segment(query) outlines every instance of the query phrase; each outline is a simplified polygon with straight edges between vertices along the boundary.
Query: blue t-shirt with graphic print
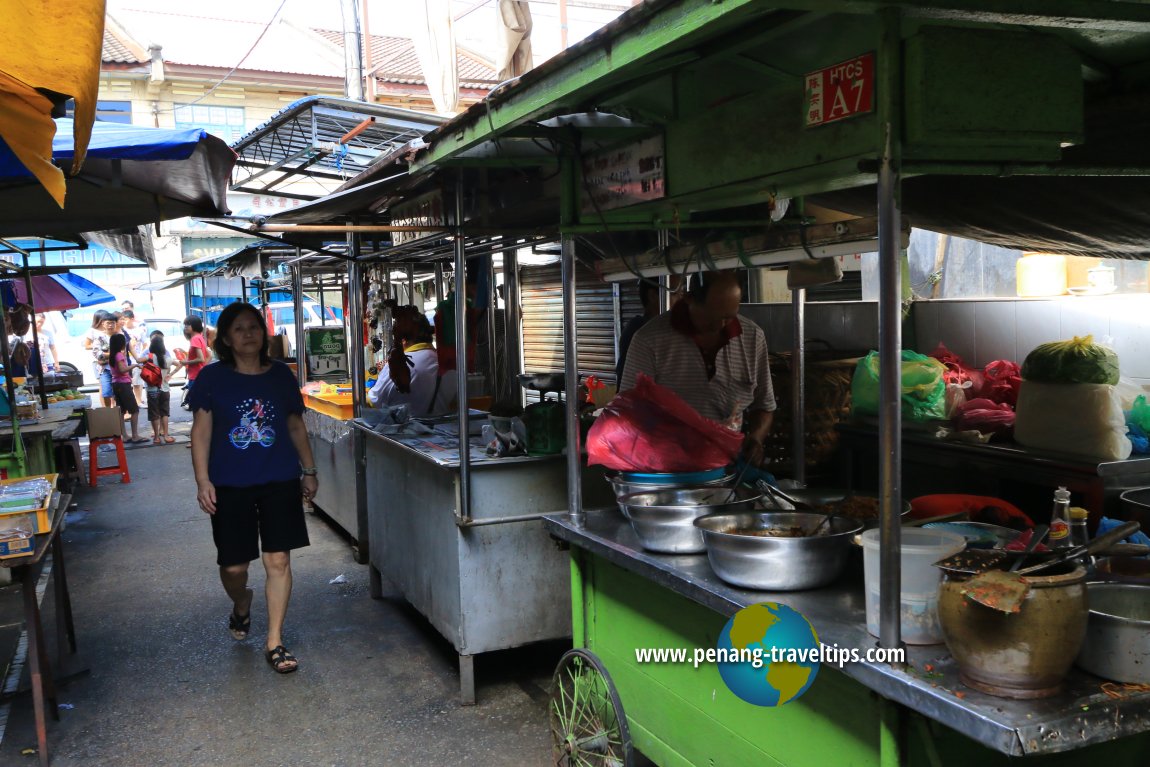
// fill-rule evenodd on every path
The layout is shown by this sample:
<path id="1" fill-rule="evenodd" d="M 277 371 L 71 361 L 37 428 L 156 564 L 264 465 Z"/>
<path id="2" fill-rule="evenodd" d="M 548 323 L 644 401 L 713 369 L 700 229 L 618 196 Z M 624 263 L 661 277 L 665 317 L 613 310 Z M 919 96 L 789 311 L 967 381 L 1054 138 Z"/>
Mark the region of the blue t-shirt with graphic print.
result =
<path id="1" fill-rule="evenodd" d="M 288 415 L 303 413 L 304 405 L 295 375 L 284 363 L 272 360 L 270 369 L 263 373 L 250 375 L 237 372 L 231 365 L 219 362 L 204 366 L 189 394 L 191 411 L 204 410 L 212 414 L 212 430 L 208 471 L 211 482 L 216 486 L 245 487 L 300 478 L 299 455 L 289 436 Z"/>

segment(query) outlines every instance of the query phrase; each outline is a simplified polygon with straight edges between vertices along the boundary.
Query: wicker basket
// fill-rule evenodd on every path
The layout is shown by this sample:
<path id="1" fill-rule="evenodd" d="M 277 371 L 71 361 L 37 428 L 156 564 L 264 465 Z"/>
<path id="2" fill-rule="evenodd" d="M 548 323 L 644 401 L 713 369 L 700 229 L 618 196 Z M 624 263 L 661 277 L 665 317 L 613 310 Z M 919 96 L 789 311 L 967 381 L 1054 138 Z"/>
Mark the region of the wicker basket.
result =
<path id="1" fill-rule="evenodd" d="M 806 375 L 805 461 L 808 477 L 829 473 L 831 462 L 838 444 L 837 424 L 849 416 L 851 404 L 851 383 L 858 357 L 844 358 L 843 352 L 829 351 L 807 352 Z M 777 406 L 766 450 L 772 472 L 785 475 L 793 474 L 792 457 L 792 381 L 791 352 L 770 355 L 770 367 Z"/>

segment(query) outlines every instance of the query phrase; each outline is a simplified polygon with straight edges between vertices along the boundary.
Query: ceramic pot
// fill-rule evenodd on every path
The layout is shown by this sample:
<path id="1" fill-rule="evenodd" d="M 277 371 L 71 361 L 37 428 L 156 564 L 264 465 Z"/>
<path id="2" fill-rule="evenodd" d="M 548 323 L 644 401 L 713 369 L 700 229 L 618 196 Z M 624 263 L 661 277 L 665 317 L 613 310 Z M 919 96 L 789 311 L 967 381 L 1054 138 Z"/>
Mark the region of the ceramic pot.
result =
<path id="1" fill-rule="evenodd" d="M 1088 616 L 1088 604 L 1084 568 L 1066 567 L 1052 575 L 1025 577 L 1032 586 L 1018 614 L 1007 614 L 967 599 L 961 592 L 964 578 L 946 577 L 940 589 L 939 616 L 945 643 L 959 666 L 961 681 L 968 686 L 994 696 L 1024 699 L 1042 698 L 1057 694 L 1084 640 Z"/>

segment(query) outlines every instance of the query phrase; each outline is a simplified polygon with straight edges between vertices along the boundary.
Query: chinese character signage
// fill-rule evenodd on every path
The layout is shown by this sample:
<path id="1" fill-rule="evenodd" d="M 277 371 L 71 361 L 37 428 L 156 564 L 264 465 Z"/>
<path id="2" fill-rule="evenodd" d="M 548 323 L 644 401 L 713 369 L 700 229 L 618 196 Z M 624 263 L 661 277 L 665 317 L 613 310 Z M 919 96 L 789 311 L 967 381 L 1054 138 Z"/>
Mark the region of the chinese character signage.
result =
<path id="1" fill-rule="evenodd" d="M 869 113 L 874 110 L 875 74 L 874 53 L 867 53 L 855 58 L 805 75 L 804 82 L 805 98 L 804 122 L 807 127 L 821 125 Z"/>
<path id="2" fill-rule="evenodd" d="M 664 142 L 662 135 L 649 138 L 636 143 L 593 154 L 587 157 L 583 164 L 584 186 L 582 190 L 582 209 L 584 213 L 613 209 L 662 198 L 666 195 L 665 182 Z"/>

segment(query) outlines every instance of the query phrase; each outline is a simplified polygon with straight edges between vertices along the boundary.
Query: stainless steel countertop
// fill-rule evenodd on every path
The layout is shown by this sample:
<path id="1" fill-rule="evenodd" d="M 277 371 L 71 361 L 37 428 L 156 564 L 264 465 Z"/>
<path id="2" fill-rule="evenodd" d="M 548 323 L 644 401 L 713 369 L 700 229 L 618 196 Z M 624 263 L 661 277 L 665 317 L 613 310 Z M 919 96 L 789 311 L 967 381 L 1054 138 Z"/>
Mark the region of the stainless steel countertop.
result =
<path id="1" fill-rule="evenodd" d="M 1119 477 L 1150 474 L 1150 456 L 1134 455 L 1122 460 L 1091 460 L 1079 456 L 1067 455 L 1033 449 L 1011 442 L 977 444 L 937 439 L 932 431 L 912 427 L 903 429 L 902 438 L 904 444 L 925 446 L 962 455 L 1043 467 L 1066 472 L 1093 474 L 1102 477 Z M 842 436 L 848 439 L 877 439 L 877 423 L 862 421 L 849 421 L 838 424 L 836 428 Z"/>
<path id="2" fill-rule="evenodd" d="M 842 672 L 883 696 L 919 712 L 995 750 L 1014 756 L 1062 752 L 1150 731 L 1150 693 L 1130 694 L 1121 700 L 1113 700 L 1100 690 L 1103 680 L 1073 668 L 1063 694 L 1042 700 L 1019 701 L 989 696 L 966 687 L 959 682 L 957 665 L 943 644 L 908 648 L 906 672 L 893 670 L 888 665 L 862 662 L 847 665 Z M 543 523 L 553 535 L 728 617 L 749 604 L 770 601 L 786 604 L 809 618 L 823 645 L 863 649 L 875 646 L 877 640 L 866 632 L 861 560 L 830 587 L 803 592 L 764 592 L 744 590 L 725 585 L 712 571 L 705 555 L 659 555 L 642 550 L 629 524 L 616 509 L 588 510 L 584 528 L 574 528 L 566 514 L 546 515 Z"/>
<path id="3" fill-rule="evenodd" d="M 411 452 L 440 467 L 456 469 L 461 465 L 457 455 L 458 436 L 453 428 L 436 435 L 392 434 L 380 434 L 358 419 L 347 421 L 352 427 L 376 439 L 383 440 L 399 448 Z M 476 470 L 481 470 L 524 463 L 565 460 L 564 455 L 544 456 L 516 456 L 499 458 L 489 457 L 483 454 L 485 446 L 481 437 L 474 436 L 469 439 L 471 450 L 471 467 Z M 449 437 L 454 450 L 439 454 L 427 440 L 431 437 L 443 438 Z"/>

